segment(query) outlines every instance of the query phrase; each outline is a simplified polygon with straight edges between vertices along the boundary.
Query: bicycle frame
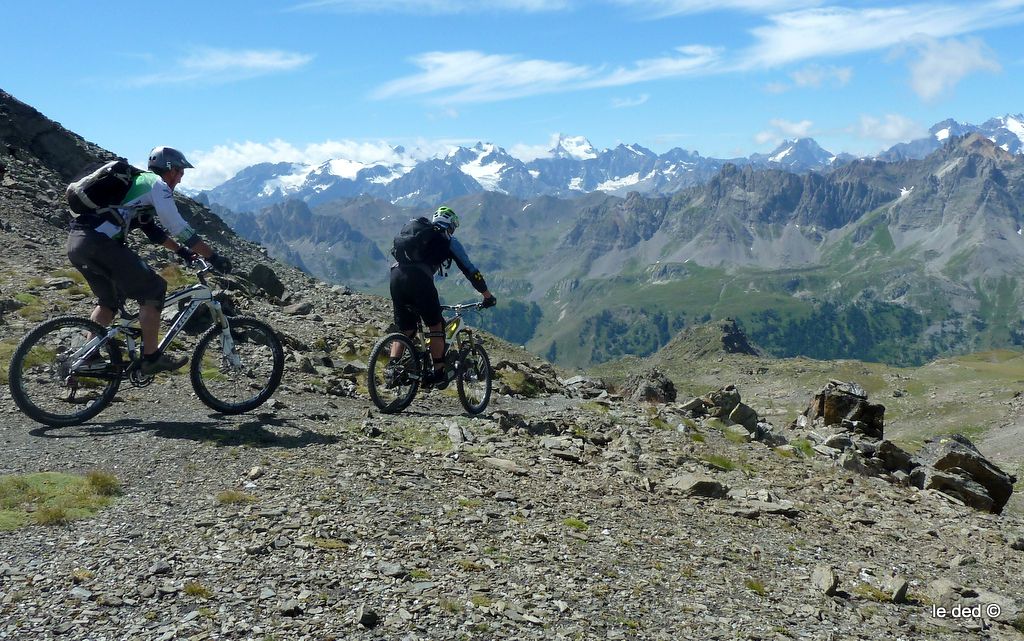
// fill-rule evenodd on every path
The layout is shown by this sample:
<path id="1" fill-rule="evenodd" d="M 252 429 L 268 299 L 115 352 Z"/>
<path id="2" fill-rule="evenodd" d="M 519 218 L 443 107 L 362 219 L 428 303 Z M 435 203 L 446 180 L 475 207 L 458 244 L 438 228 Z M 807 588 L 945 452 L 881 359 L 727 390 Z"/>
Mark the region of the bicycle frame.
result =
<path id="1" fill-rule="evenodd" d="M 240 360 L 235 351 L 233 338 L 220 303 L 214 299 L 212 290 L 206 282 L 205 273 L 211 269 L 204 261 L 204 268 L 197 273 L 201 283 L 170 293 L 164 300 L 163 310 L 188 300 L 188 305 L 177 313 L 171 326 L 158 346 L 158 352 L 163 352 L 199 308 L 205 305 L 210 310 L 214 323 L 222 328 L 225 351 L 232 366 L 240 366 Z M 85 363 L 89 356 L 100 346 L 123 335 L 126 344 L 129 360 L 129 364 L 125 371 L 137 369 L 136 364 L 141 353 L 141 330 L 138 324 L 138 315 L 126 316 L 122 307 L 122 315 L 112 323 L 105 334 L 95 336 L 78 350 L 74 357 L 70 372 L 74 372 Z"/>

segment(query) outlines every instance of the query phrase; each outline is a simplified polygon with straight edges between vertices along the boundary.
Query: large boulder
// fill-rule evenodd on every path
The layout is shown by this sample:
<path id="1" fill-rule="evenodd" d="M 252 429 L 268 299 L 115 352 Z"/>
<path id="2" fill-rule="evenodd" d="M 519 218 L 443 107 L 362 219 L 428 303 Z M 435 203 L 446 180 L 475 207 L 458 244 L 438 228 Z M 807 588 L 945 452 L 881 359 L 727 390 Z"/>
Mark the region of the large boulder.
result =
<path id="1" fill-rule="evenodd" d="M 622 388 L 622 395 L 632 401 L 642 401 L 662 403 L 675 402 L 677 394 L 674 384 L 661 372 L 655 369 L 651 369 L 632 376 L 627 379 Z"/>
<path id="2" fill-rule="evenodd" d="M 250 272 L 248 279 L 257 286 L 263 289 L 270 296 L 278 298 L 282 297 L 285 291 L 285 287 L 272 268 L 264 264 L 260 263 L 254 266 Z"/>
<path id="3" fill-rule="evenodd" d="M 1016 477 L 1005 472 L 985 458 L 968 438 L 959 434 L 937 437 L 928 441 L 915 457 L 915 461 L 918 465 L 911 474 L 911 482 L 921 489 L 936 489 L 952 496 L 977 509 L 1000 513 L 1011 496 Z"/>
<path id="4" fill-rule="evenodd" d="M 820 418 L 825 426 L 834 425 L 841 425 L 871 438 L 882 439 L 884 434 L 884 417 L 885 407 L 880 404 L 872 404 L 867 401 L 867 393 L 856 384 L 832 380 L 816 395 L 803 415 L 812 422 Z"/>

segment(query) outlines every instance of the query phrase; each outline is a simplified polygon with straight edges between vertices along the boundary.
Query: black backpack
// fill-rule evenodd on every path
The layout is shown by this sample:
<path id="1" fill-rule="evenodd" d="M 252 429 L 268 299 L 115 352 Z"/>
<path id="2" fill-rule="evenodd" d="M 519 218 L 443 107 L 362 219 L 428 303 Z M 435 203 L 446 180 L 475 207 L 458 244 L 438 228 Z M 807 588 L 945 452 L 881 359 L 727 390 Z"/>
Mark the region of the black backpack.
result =
<path id="1" fill-rule="evenodd" d="M 434 267 L 440 266 L 443 262 L 450 258 L 450 249 L 449 240 L 446 234 L 435 226 L 424 216 L 410 221 L 405 225 L 394 239 L 392 254 L 400 264 L 424 263 Z"/>
<path id="2" fill-rule="evenodd" d="M 67 187 L 66 196 L 71 210 L 75 217 L 111 213 L 113 208 L 121 204 L 131 188 L 134 178 L 142 172 L 123 160 L 108 161 L 98 168 L 93 167 L 87 170 Z"/>

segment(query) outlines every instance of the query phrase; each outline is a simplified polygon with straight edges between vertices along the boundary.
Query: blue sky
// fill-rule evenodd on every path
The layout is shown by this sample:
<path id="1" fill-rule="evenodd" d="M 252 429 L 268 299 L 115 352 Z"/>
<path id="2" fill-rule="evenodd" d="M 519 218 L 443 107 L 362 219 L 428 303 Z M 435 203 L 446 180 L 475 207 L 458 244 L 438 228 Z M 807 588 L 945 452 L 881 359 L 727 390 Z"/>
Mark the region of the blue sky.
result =
<path id="1" fill-rule="evenodd" d="M 0 87 L 91 141 L 141 164 L 149 147 L 161 143 L 181 148 L 198 167 L 185 176 L 184 187 L 207 188 L 254 162 L 285 160 L 319 162 L 335 156 L 367 161 L 393 157 L 390 145 L 402 145 L 414 154 L 435 154 L 449 145 L 490 141 L 525 159 L 541 155 L 557 133 L 586 136 L 598 149 L 636 142 L 660 153 L 675 146 L 722 158 L 770 150 L 784 138 L 812 136 L 829 151 L 868 154 L 925 134 L 929 126 L 948 117 L 971 123 L 1024 111 L 1024 0 L 890 2 L 797 0 L 301 0 L 286 2 L 190 1 L 142 4 L 40 1 L 7 3 L 2 10 L 4 38 L 0 39 Z"/>

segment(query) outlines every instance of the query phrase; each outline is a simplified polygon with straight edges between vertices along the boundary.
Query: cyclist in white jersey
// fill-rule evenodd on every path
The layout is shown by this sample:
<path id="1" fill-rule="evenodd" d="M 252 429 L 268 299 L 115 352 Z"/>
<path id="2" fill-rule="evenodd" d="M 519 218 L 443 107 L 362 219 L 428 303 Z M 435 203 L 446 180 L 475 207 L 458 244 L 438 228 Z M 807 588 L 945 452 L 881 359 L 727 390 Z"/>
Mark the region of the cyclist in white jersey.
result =
<path id="1" fill-rule="evenodd" d="M 185 169 L 193 167 L 179 150 L 161 146 L 150 151 L 148 171 L 136 176 L 127 195 L 115 212 L 78 216 L 72 224 L 68 242 L 68 255 L 71 262 L 84 276 L 98 299 L 91 316 L 92 320 L 104 326 L 109 324 L 125 299 L 137 300 L 139 304 L 139 320 L 143 337 L 142 373 L 148 375 L 180 368 L 189 359 L 157 352 L 160 316 L 168 284 L 125 244 L 125 237 L 133 228 L 140 228 L 153 244 L 160 244 L 188 260 L 199 254 L 221 273 L 230 273 L 231 261 L 217 253 L 197 235 L 179 213 L 173 199 L 173 191 L 182 179 Z"/>

